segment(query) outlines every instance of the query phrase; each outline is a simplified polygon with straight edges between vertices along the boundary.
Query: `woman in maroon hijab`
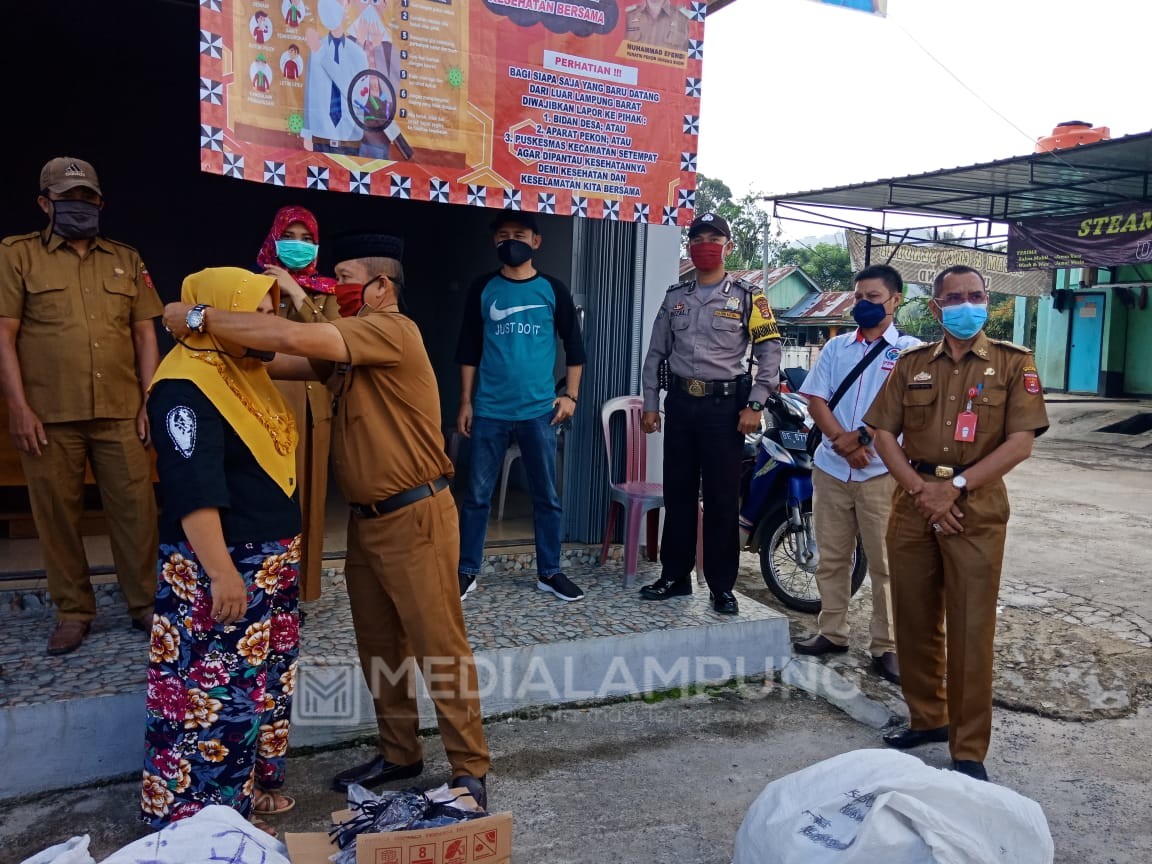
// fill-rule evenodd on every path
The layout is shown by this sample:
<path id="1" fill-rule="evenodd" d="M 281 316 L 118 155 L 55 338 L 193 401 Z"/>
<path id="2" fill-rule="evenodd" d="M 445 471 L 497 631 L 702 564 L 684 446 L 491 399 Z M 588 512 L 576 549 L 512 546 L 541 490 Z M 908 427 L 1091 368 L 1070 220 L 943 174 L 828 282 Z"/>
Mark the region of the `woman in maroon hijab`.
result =
<path id="1" fill-rule="evenodd" d="M 299 497 L 303 521 L 301 558 L 299 575 L 300 601 L 310 601 L 319 598 L 324 533 L 328 462 L 332 418 L 331 395 L 321 383 L 283 380 L 277 384 L 294 414 L 300 439 L 296 452 Z M 319 236 L 317 218 L 305 207 L 287 206 L 280 209 L 258 255 L 257 262 L 263 273 L 276 278 L 281 294 L 280 315 L 294 321 L 309 322 L 331 321 L 339 316 L 335 279 L 317 274 L 316 269 Z"/>

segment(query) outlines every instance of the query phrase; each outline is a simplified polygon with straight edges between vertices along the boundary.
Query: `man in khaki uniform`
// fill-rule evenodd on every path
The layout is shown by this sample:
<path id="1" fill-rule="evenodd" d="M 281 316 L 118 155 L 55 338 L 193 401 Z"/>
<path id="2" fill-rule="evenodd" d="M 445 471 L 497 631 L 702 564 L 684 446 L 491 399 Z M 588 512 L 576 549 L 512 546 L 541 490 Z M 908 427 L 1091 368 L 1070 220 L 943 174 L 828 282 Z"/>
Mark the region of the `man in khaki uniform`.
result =
<path id="1" fill-rule="evenodd" d="M 237 313 L 176 303 L 166 306 L 164 322 L 179 338 L 189 331 L 189 313 L 203 311 L 202 330 L 249 348 L 300 355 L 276 358 L 270 370 L 275 377 L 328 380 L 336 372 L 337 411 L 333 431 L 333 470 L 345 498 L 351 505 L 345 575 L 360 659 L 376 709 L 381 755 L 337 775 L 332 786 L 342 792 L 352 783 L 368 786 L 419 776 L 423 770 L 414 670 L 422 671 L 435 705 L 444 747 L 453 772 L 452 786 L 465 786 L 484 807 L 489 756 L 482 726 L 476 669 L 465 631 L 457 574 L 459 539 L 457 512 L 447 485 L 453 470 L 444 450 L 439 397 L 435 377 L 417 325 L 397 309 L 402 282 L 401 241 L 385 235 L 355 234 L 335 240 L 335 275 L 341 283 L 361 286 L 364 305 L 359 316 L 306 324 L 254 313 Z"/>
<path id="2" fill-rule="evenodd" d="M 674 0 L 641 0 L 641 2 L 627 8 L 626 38 L 632 42 L 683 50 L 688 48 L 688 19 L 686 10 L 677 7 Z"/>
<path id="3" fill-rule="evenodd" d="M 104 197 L 91 164 L 69 156 L 49 161 L 41 171 L 39 203 L 50 223 L 42 232 L 5 238 L 0 244 L 0 384 L 9 409 L 11 435 L 20 454 L 35 523 L 43 551 L 49 591 L 57 608 L 57 625 L 47 647 L 50 655 L 74 651 L 87 635 L 97 610 L 79 525 L 82 516 L 85 463 L 91 463 L 107 521 L 114 562 L 133 626 L 150 632 L 154 592 L 157 521 L 150 462 L 145 451 L 149 436 L 143 396 L 159 361 L 153 319 L 163 312 L 160 301 L 137 251 L 99 235 L 99 216 Z"/>
<path id="4" fill-rule="evenodd" d="M 993 650 L 997 602 L 1009 507 L 1003 476 L 1031 454 L 1034 439 L 1048 428 L 1041 383 L 1029 349 L 985 336 L 988 297 L 983 277 L 970 267 L 955 265 L 935 278 L 930 310 L 946 331 L 942 341 L 905 350 L 864 419 L 875 431 L 875 445 L 897 484 L 886 537 L 903 692 L 910 711 L 910 729 L 883 738 L 888 745 L 904 749 L 935 741 L 948 741 L 955 771 L 987 781 L 984 763 L 991 735 Z"/>

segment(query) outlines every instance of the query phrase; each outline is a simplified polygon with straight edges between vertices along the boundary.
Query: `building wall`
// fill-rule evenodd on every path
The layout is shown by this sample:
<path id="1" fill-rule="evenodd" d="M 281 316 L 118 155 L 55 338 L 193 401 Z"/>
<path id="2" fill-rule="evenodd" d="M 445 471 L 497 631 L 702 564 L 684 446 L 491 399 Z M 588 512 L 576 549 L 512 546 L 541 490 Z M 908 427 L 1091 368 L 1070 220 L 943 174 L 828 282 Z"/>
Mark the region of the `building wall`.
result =
<path id="1" fill-rule="evenodd" d="M 794 272 L 770 287 L 768 291 L 768 296 L 771 307 L 775 310 L 787 310 L 793 307 L 813 291 L 810 282 Z"/>
<path id="2" fill-rule="evenodd" d="M 1147 267 L 1132 267 L 1098 270 L 1093 277 L 1090 271 L 1075 269 L 1056 271 L 1055 288 L 1072 290 L 1074 294 L 1099 293 L 1104 295 L 1100 385 L 1097 392 L 1103 396 L 1152 394 L 1152 299 L 1145 301 L 1145 309 L 1140 308 L 1140 297 L 1152 293 L 1152 280 L 1148 279 Z M 1055 309 L 1052 297 L 1042 297 L 1039 304 L 1036 353 L 1038 370 L 1046 387 L 1055 390 L 1066 390 L 1068 375 L 1069 332 L 1072 321 L 1072 300 L 1062 312 Z"/>

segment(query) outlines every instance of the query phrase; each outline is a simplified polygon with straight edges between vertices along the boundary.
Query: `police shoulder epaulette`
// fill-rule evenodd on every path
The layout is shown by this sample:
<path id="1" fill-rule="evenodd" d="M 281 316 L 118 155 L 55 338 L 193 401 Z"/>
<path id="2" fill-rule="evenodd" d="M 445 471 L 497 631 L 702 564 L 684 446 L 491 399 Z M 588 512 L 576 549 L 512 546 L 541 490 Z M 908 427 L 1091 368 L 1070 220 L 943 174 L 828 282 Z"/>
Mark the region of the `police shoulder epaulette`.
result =
<path id="1" fill-rule="evenodd" d="M 737 277 L 732 280 L 732 285 L 738 287 L 751 294 L 760 292 L 760 287 L 748 281 L 741 277 Z"/>
<path id="2" fill-rule="evenodd" d="M 101 236 L 101 241 L 111 246 L 118 247 L 134 254 L 139 255 L 138 250 L 134 247 L 128 244 L 105 237 Z"/>
<path id="3" fill-rule="evenodd" d="M 1028 354 L 1033 353 L 1031 349 L 1026 346 L 1020 345 L 1007 340 L 993 339 L 988 340 L 994 344 Z"/>
<path id="4" fill-rule="evenodd" d="M 925 349 L 933 347 L 938 343 L 929 342 L 927 343 L 920 343 L 920 344 L 902 349 L 899 356 L 903 356 Z"/>
<path id="5" fill-rule="evenodd" d="M 0 242 L 5 246 L 12 246 L 19 242 L 27 241 L 41 238 L 41 232 L 33 232 L 28 234 L 18 235 L 13 235 L 3 238 Z"/>
<path id="6" fill-rule="evenodd" d="M 686 289 L 692 286 L 695 280 L 689 279 L 671 285 L 666 291 L 670 292 L 681 288 Z"/>

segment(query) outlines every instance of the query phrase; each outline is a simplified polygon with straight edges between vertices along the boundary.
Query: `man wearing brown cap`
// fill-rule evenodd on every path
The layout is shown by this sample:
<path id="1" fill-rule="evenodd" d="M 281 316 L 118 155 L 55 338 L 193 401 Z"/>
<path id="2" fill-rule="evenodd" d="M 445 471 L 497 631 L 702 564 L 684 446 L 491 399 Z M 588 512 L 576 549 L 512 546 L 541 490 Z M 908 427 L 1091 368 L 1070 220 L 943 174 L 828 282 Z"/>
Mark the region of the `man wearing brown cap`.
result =
<path id="1" fill-rule="evenodd" d="M 91 164 L 69 156 L 49 160 L 41 171 L 38 204 L 50 220 L 45 230 L 0 240 L 0 385 L 8 406 L 11 435 L 20 456 L 36 528 L 41 540 L 49 591 L 57 608 L 57 626 L 48 643 L 48 654 L 65 654 L 81 646 L 97 610 L 80 529 L 86 463 L 90 464 L 101 494 L 116 570 L 134 627 L 150 632 L 157 539 L 156 507 L 146 446 L 150 437 L 143 396 L 159 361 L 153 320 L 163 308 L 137 250 L 99 235 L 99 218 L 104 196 Z"/>
<path id="2" fill-rule="evenodd" d="M 342 493 L 351 504 L 345 574 L 360 659 L 376 709 L 381 755 L 337 775 L 332 786 L 343 792 L 353 783 L 366 786 L 415 777 L 424 772 L 414 676 L 417 667 L 422 673 L 436 707 L 441 736 L 452 771 L 452 786 L 465 786 L 483 807 L 489 756 L 482 727 L 475 665 L 466 635 L 457 578 L 459 532 L 456 508 L 447 484 L 454 471 L 444 449 L 437 383 L 417 325 L 398 311 L 404 275 L 400 261 L 402 241 L 392 236 L 361 233 L 335 238 L 336 275 L 344 291 L 358 285 L 363 303 L 358 315 L 326 323 L 300 323 L 269 316 L 174 303 L 165 308 L 164 323 L 178 338 L 193 330 L 210 333 L 247 348 L 296 355 L 275 357 L 271 370 L 274 377 L 333 380 L 338 405 L 333 432 L 333 469 Z"/>
<path id="3" fill-rule="evenodd" d="M 643 406 L 642 425 L 646 434 L 661 430 L 659 365 L 667 360 L 669 372 L 664 445 L 664 498 L 666 514 L 661 552 L 662 571 L 659 580 L 639 591 L 644 599 L 657 601 L 692 594 L 691 573 L 695 562 L 698 495 L 702 490 L 704 574 L 711 591 L 713 609 L 720 614 L 738 614 L 738 603 L 733 591 L 739 565 L 738 498 L 744 435 L 759 429 L 765 399 L 779 390 L 780 336 L 771 309 L 761 289 L 727 274 L 724 261 L 733 248 L 729 223 L 719 214 L 705 213 L 696 218 L 688 231 L 688 248 L 697 276 L 670 287 L 656 318 L 642 374 Z M 744 363 L 750 347 L 757 371 L 747 380 Z"/>

